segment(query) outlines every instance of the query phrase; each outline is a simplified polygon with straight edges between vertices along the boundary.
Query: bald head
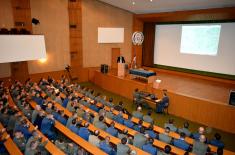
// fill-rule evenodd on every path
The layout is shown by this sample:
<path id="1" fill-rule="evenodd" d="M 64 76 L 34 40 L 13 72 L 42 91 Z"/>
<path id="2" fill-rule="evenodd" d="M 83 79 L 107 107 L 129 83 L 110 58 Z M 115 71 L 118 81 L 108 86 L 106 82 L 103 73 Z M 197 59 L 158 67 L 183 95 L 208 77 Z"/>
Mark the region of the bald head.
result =
<path id="1" fill-rule="evenodd" d="M 205 135 L 200 135 L 199 139 L 201 143 L 202 141 L 203 143 L 207 140 L 206 139 Z"/>
<path id="2" fill-rule="evenodd" d="M 198 131 L 200 135 L 201 133 L 201 135 L 204 134 L 205 129 L 203 127 L 199 127 Z"/>

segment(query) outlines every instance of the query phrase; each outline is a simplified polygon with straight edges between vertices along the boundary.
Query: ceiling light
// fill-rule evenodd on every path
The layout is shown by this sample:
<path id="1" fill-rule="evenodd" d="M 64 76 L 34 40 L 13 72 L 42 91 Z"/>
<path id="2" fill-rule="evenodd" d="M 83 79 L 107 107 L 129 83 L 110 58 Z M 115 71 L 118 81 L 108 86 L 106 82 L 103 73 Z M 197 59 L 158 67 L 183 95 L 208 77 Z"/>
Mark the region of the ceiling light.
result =
<path id="1" fill-rule="evenodd" d="M 133 0 L 132 4 L 135 5 L 135 2 Z"/>

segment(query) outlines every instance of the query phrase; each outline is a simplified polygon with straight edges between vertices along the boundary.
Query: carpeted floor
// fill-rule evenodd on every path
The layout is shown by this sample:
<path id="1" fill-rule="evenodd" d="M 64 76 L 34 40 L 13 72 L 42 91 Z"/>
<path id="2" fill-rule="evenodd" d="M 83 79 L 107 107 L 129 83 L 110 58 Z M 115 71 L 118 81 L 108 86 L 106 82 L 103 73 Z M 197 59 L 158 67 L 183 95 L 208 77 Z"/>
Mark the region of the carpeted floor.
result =
<path id="1" fill-rule="evenodd" d="M 181 128 L 182 127 L 184 122 L 187 121 L 190 123 L 190 128 L 191 132 L 196 132 L 199 127 L 203 125 L 201 125 L 199 124 L 173 115 L 168 115 L 158 114 L 154 112 L 152 115 L 153 119 L 154 117 L 155 124 L 161 127 L 163 127 L 165 122 L 166 122 L 170 119 L 168 118 L 173 118 L 175 121 L 175 125 L 179 128 Z M 132 112 L 135 108 L 136 107 L 132 104 L 132 100 L 126 98 L 110 92 L 101 88 L 97 86 L 92 83 L 87 82 L 85 83 L 81 83 L 81 85 L 86 87 L 91 88 L 95 90 L 95 94 L 99 92 L 100 93 L 103 95 L 106 95 L 108 99 L 109 98 L 112 97 L 115 104 L 116 104 L 120 101 L 123 101 L 124 104 L 126 109 L 130 112 Z M 210 139 L 213 138 L 214 134 L 217 132 L 221 134 L 222 138 L 222 140 L 225 144 L 225 149 L 227 149 L 235 152 L 235 134 L 233 134 L 216 129 L 208 127 L 207 128 L 207 132 L 206 136 Z M 143 110 L 143 113 L 146 113 L 147 111 L 148 110 Z"/>

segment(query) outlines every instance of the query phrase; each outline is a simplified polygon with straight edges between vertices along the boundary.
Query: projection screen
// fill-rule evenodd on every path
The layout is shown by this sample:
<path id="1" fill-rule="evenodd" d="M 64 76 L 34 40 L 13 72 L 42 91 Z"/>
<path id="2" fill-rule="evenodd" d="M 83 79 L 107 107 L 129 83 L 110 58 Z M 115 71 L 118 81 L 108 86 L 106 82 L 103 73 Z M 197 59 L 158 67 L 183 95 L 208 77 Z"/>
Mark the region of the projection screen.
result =
<path id="1" fill-rule="evenodd" d="M 12 62 L 25 61 L 36 60 L 46 58 L 46 51 L 44 35 L 0 35 L 0 63 Z"/>
<path id="2" fill-rule="evenodd" d="M 154 56 L 154 64 L 188 69 L 218 73 L 231 75 L 235 75 L 235 51 L 234 53 L 235 45 L 234 41 L 235 39 L 235 23 L 208 23 L 206 24 L 182 24 L 160 25 L 156 25 L 155 39 Z"/>

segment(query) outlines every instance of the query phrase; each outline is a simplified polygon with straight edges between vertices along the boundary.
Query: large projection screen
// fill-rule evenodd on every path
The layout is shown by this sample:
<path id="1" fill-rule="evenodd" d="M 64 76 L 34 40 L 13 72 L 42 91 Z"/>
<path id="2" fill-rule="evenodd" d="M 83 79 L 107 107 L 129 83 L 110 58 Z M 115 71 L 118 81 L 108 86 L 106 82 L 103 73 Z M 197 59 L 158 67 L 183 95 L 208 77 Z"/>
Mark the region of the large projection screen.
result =
<path id="1" fill-rule="evenodd" d="M 123 43 L 124 41 L 124 28 L 108 28 L 98 27 L 98 43 Z"/>
<path id="2" fill-rule="evenodd" d="M 154 64 L 188 69 L 210 72 L 231 75 L 235 75 L 235 60 L 234 62 L 235 54 L 234 50 L 235 48 L 235 23 L 209 23 L 207 24 L 182 24 L 160 25 L 156 25 L 155 37 L 154 58 Z M 195 47 L 198 45 L 203 45 L 199 47 Z"/>
<path id="3" fill-rule="evenodd" d="M 44 35 L 0 35 L 0 63 L 13 62 L 25 61 L 36 60 L 46 58 L 46 51 Z"/>

